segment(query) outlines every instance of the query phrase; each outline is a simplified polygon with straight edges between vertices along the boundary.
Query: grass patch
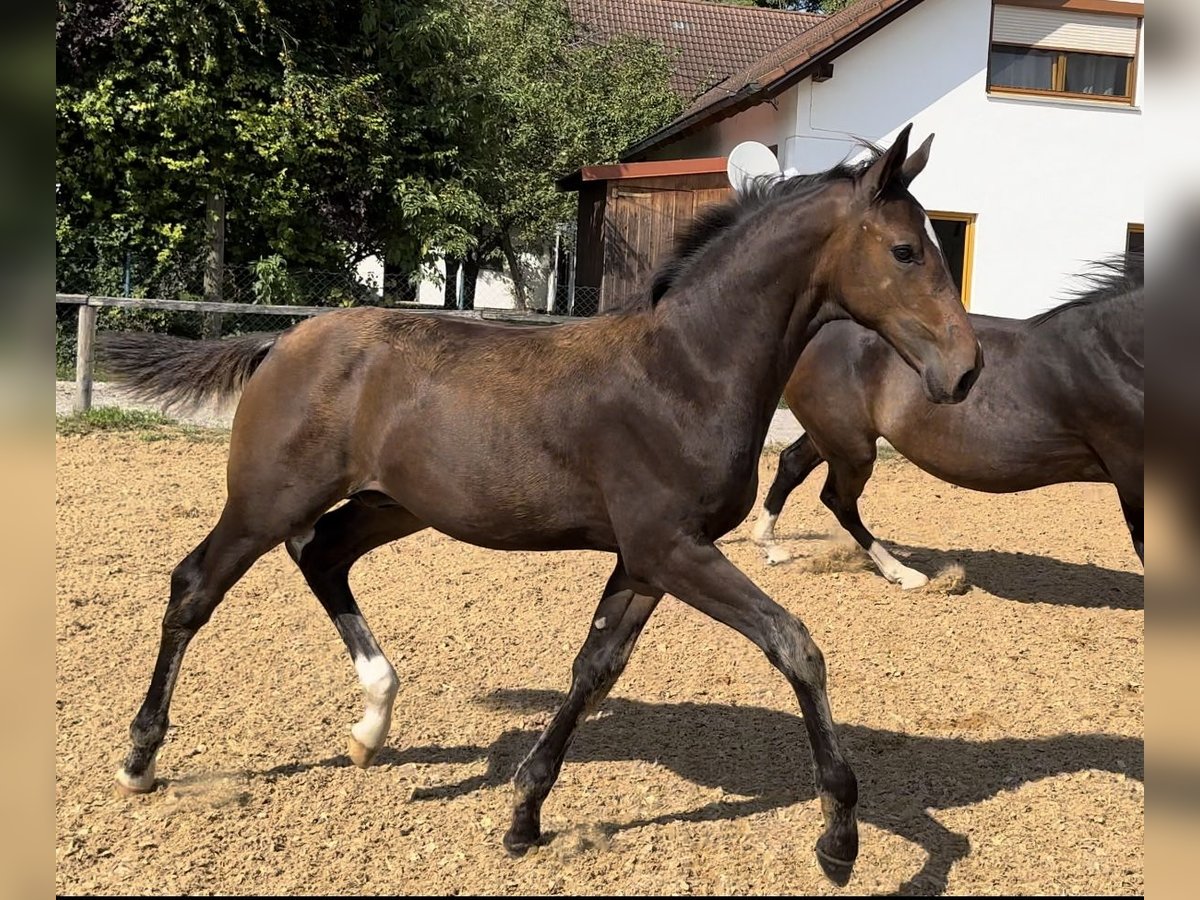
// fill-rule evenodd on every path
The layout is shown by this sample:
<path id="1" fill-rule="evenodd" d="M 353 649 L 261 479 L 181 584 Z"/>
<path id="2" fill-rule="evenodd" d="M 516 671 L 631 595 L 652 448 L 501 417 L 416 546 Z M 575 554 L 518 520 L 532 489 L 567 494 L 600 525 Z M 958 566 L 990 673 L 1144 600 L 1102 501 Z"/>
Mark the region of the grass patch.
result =
<path id="1" fill-rule="evenodd" d="M 100 431 L 107 432 L 134 431 L 151 431 L 175 424 L 174 421 L 156 412 L 128 410 L 110 406 L 94 408 L 86 412 L 56 417 L 56 433 L 63 435 L 89 434 Z"/>
<path id="2" fill-rule="evenodd" d="M 56 433 L 63 436 L 86 435 L 98 433 L 132 433 L 142 440 L 149 442 L 178 439 L 207 443 L 221 443 L 228 439 L 228 431 L 181 424 L 159 412 L 122 409 L 118 407 L 105 406 L 94 408 L 87 412 L 56 417 Z"/>

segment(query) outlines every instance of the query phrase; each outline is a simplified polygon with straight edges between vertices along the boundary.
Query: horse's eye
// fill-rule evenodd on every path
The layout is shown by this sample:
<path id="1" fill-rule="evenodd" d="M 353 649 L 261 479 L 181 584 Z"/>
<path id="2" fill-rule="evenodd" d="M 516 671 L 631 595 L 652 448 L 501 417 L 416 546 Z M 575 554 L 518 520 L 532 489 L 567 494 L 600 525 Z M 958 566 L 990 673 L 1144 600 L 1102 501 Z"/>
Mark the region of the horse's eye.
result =
<path id="1" fill-rule="evenodd" d="M 909 245 L 898 245 L 892 248 L 892 253 L 896 260 L 902 263 L 911 263 L 914 259 L 914 253 L 913 248 Z"/>

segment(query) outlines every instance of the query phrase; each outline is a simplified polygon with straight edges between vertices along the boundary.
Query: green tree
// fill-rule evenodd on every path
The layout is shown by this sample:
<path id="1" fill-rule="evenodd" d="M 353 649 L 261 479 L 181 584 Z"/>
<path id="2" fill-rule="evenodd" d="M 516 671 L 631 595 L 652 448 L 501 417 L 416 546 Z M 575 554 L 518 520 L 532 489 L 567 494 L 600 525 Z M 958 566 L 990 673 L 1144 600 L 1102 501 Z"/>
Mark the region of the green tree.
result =
<path id="1" fill-rule="evenodd" d="M 59 280 L 89 291 L 113 289 L 128 255 L 153 265 L 136 278 L 134 288 L 172 293 L 194 286 L 204 256 L 206 225 L 224 216 L 228 263 L 274 258 L 293 266 L 340 268 L 369 255 L 382 255 L 390 271 L 411 272 L 439 252 L 474 267 L 497 255 L 509 260 L 522 302 L 526 293 L 518 258 L 571 214 L 573 197 L 554 190 L 554 179 L 582 165 L 610 160 L 626 145 L 669 119 L 680 107 L 668 84 L 669 63 L 660 48 L 628 38 L 597 46 L 578 39 L 563 0 L 148 0 L 60 0 L 56 27 L 58 238 Z"/>
<path id="2" fill-rule="evenodd" d="M 522 250 L 539 250 L 557 223 L 573 218 L 575 196 L 557 191 L 554 180 L 581 166 L 614 160 L 623 148 L 676 116 L 681 102 L 669 87 L 670 62 L 660 46 L 627 37 L 604 43 L 587 43 L 578 37 L 564 0 L 468 0 L 473 96 L 471 128 L 463 158 L 465 183 L 477 194 L 479 204 L 472 251 L 475 261 L 502 254 L 513 277 L 519 306 L 527 302 L 525 278 L 519 260 Z"/>
<path id="3" fill-rule="evenodd" d="M 330 2 L 326 0 L 124 0 L 60 1 L 57 28 L 58 235 L 60 268 L 80 256 L 88 267 L 106 259 L 110 269 L 130 252 L 158 263 L 152 282 L 202 253 L 205 204 L 214 195 L 225 197 L 230 262 L 248 261 L 275 253 L 300 266 L 345 267 L 349 255 L 379 254 L 414 267 L 431 243 L 467 246 L 470 196 L 450 179 L 463 123 L 458 85 L 442 76 L 444 60 L 458 51 L 463 32 L 449 0 Z"/>

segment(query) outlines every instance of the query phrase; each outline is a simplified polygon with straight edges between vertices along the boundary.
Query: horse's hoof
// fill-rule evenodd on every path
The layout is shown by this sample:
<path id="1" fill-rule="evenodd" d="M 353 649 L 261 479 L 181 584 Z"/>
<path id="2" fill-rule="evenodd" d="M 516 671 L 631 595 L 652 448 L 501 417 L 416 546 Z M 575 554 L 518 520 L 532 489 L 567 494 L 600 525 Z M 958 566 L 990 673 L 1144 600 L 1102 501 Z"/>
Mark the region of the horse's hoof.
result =
<path id="1" fill-rule="evenodd" d="M 767 550 L 766 556 L 769 565 L 777 565 L 791 561 L 792 555 L 785 549 L 777 545 L 771 545 Z"/>
<path id="2" fill-rule="evenodd" d="M 836 831 L 824 833 L 816 842 L 815 851 L 819 865 L 826 876 L 838 886 L 845 886 L 850 879 L 858 851 L 857 831 Z"/>
<path id="3" fill-rule="evenodd" d="M 503 844 L 509 856 L 516 858 L 523 857 L 531 849 L 541 843 L 540 835 L 529 836 L 521 835 L 516 835 L 511 830 L 504 835 Z"/>
<path id="4" fill-rule="evenodd" d="M 149 793 L 155 789 L 156 783 L 153 766 L 140 776 L 127 772 L 123 766 L 117 773 L 115 778 L 116 784 L 116 792 L 118 796 L 127 797 Z"/>
<path id="5" fill-rule="evenodd" d="M 911 590 L 923 587 L 929 583 L 929 577 L 919 572 L 911 569 L 900 575 L 899 583 L 903 590 Z"/>
<path id="6" fill-rule="evenodd" d="M 348 740 L 348 753 L 352 762 L 358 767 L 363 769 L 368 768 L 371 764 L 378 751 L 378 748 L 370 749 L 360 742 L 351 734 Z"/>
<path id="7" fill-rule="evenodd" d="M 850 881 L 854 863 L 836 859 L 827 856 L 817 849 L 816 856 L 819 864 L 826 877 L 839 887 L 843 887 Z"/>

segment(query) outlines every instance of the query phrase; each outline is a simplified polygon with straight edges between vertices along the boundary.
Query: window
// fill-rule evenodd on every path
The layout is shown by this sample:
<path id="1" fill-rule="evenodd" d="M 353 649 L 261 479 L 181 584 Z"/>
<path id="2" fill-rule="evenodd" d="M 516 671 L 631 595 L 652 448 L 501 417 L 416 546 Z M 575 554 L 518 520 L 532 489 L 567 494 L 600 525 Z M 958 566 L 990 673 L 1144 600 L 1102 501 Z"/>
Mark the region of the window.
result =
<path id="1" fill-rule="evenodd" d="M 927 211 L 952 276 L 959 290 L 964 306 L 970 307 L 970 283 L 974 241 L 975 215 L 967 213 Z"/>
<path id="2" fill-rule="evenodd" d="M 1144 224 L 1129 224 L 1127 228 L 1126 248 L 1126 253 L 1136 253 L 1140 254 L 1144 253 Z"/>
<path id="3" fill-rule="evenodd" d="M 988 90 L 993 93 L 1030 94 L 1096 99 L 1127 104 L 1132 104 L 1140 15 L 1080 11 L 1081 6 L 1097 6 L 1084 0 L 1016 0 L 994 5 L 988 81 Z M 1139 4 L 1127 4 L 1132 9 L 1141 11 Z"/>
<path id="4" fill-rule="evenodd" d="M 1124 262 L 1127 276 L 1137 277 L 1137 273 L 1144 272 L 1144 224 L 1131 223 L 1127 226 L 1125 255 Z"/>

